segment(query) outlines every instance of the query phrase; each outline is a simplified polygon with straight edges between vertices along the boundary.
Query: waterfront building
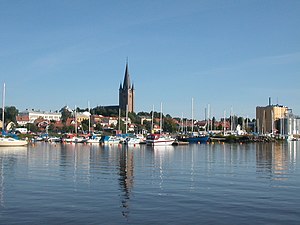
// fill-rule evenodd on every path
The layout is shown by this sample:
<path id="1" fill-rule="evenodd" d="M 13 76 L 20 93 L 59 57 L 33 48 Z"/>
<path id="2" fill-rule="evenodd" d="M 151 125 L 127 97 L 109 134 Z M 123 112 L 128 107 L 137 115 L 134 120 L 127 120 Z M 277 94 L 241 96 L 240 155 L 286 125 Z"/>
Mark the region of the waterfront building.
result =
<path id="1" fill-rule="evenodd" d="M 123 85 L 120 82 L 119 93 L 119 107 L 122 111 L 126 111 L 128 108 L 128 112 L 134 112 L 134 108 L 135 100 L 134 102 L 135 95 L 134 90 L 134 86 L 130 81 L 130 77 L 128 67 L 128 61 L 126 64 L 124 80 Z"/>
<path id="2" fill-rule="evenodd" d="M 25 111 L 19 113 L 17 117 L 16 118 L 18 125 L 22 126 L 27 124 L 30 123 L 34 123 L 34 121 L 40 118 L 50 121 L 59 121 L 61 118 L 61 113 L 57 112 L 50 112 L 30 110 L 26 109 Z"/>
<path id="3" fill-rule="evenodd" d="M 76 112 L 76 120 L 79 124 L 80 123 L 85 120 L 89 120 L 90 118 L 90 113 L 86 111 L 87 112 Z"/>
<path id="4" fill-rule="evenodd" d="M 263 134 L 273 134 L 278 133 L 283 134 L 280 128 L 284 127 L 281 125 L 280 127 L 280 123 L 287 117 L 289 111 L 288 107 L 276 104 L 277 105 L 273 105 L 272 106 L 270 98 L 269 101 L 269 105 L 264 107 L 260 107 L 260 106 L 256 107 L 256 115 L 257 129 L 258 133 Z"/>
<path id="5" fill-rule="evenodd" d="M 286 118 L 282 119 L 278 121 L 278 125 L 280 129 L 280 133 L 287 136 L 299 136 L 300 134 L 300 117 L 295 115 L 290 111 L 287 115 Z"/>

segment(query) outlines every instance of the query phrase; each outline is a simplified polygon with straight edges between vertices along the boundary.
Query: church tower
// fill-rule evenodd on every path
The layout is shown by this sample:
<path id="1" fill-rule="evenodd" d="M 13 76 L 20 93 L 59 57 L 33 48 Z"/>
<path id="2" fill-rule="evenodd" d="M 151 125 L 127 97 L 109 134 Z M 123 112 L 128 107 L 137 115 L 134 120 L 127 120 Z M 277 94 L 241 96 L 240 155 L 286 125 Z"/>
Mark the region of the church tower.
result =
<path id="1" fill-rule="evenodd" d="M 128 61 L 126 64 L 124 80 L 123 85 L 120 83 L 119 94 L 119 107 L 121 110 L 126 111 L 126 107 L 128 106 L 128 112 L 134 112 L 134 85 L 130 83 L 130 78 L 128 68 Z"/>

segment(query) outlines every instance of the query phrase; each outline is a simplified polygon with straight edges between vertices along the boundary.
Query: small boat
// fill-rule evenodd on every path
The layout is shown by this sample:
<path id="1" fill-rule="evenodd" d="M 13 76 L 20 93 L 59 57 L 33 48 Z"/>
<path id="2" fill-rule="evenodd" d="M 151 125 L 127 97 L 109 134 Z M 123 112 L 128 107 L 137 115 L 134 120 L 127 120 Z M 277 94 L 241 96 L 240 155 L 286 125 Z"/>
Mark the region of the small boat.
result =
<path id="1" fill-rule="evenodd" d="M 86 142 L 90 144 L 99 144 L 101 139 L 101 136 L 94 135 L 90 137 Z"/>
<path id="2" fill-rule="evenodd" d="M 183 135 L 177 137 L 178 141 L 186 142 L 191 143 L 201 143 L 199 144 L 207 143 L 209 139 L 209 135 L 201 134 L 195 134 L 191 133 L 193 134 Z"/>
<path id="3" fill-rule="evenodd" d="M 145 139 L 143 135 L 137 135 L 130 137 L 126 137 L 124 141 L 124 144 L 131 145 L 140 144 L 145 142 Z"/>
<path id="4" fill-rule="evenodd" d="M 174 143 L 175 139 L 168 135 L 164 134 L 151 134 L 146 137 L 146 144 L 152 146 L 158 146 L 172 145 Z"/>
<path id="5" fill-rule="evenodd" d="M 18 140 L 10 137 L 8 138 L 0 138 L 0 147 L 7 147 L 20 146 L 24 146 L 28 144 L 29 143 L 25 140 Z"/>
<path id="6" fill-rule="evenodd" d="M 61 138 L 57 137 L 49 137 L 47 140 L 47 142 L 54 143 L 56 143 L 61 142 Z"/>
<path id="7" fill-rule="evenodd" d="M 62 138 L 62 142 L 73 143 L 82 143 L 86 142 L 86 138 L 84 137 L 80 137 L 73 134 L 67 134 Z"/>
<path id="8" fill-rule="evenodd" d="M 121 138 L 116 136 L 102 136 L 100 142 L 101 143 L 108 145 L 119 144 L 121 142 Z"/>

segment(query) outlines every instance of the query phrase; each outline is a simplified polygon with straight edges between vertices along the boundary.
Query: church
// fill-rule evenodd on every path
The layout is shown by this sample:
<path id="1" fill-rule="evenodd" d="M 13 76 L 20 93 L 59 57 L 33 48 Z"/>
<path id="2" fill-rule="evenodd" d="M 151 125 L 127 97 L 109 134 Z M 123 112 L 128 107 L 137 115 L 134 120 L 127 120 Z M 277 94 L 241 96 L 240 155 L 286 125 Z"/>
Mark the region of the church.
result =
<path id="1" fill-rule="evenodd" d="M 135 103 L 134 100 L 135 96 L 134 89 L 134 85 L 130 83 L 130 78 L 128 66 L 128 61 L 126 64 L 123 86 L 121 82 L 120 84 L 119 91 L 119 107 L 122 111 L 126 111 L 127 108 L 128 110 L 128 112 L 134 112 L 134 107 Z"/>
<path id="2" fill-rule="evenodd" d="M 111 110 L 118 113 L 119 109 L 124 113 L 128 110 L 128 112 L 134 112 L 135 101 L 134 100 L 135 96 L 134 89 L 134 85 L 130 82 L 130 78 L 128 66 L 128 61 L 126 64 L 124 79 L 123 83 L 124 84 L 120 83 L 119 90 L 119 105 L 103 106 L 98 106 L 96 107 L 102 109 L 107 110 Z"/>

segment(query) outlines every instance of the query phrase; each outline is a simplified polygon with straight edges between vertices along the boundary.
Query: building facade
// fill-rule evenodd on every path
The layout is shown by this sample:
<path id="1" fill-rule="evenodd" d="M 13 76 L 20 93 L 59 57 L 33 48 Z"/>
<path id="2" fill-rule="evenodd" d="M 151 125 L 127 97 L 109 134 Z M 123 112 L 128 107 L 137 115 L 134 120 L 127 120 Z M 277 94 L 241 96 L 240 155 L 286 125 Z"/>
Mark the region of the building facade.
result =
<path id="1" fill-rule="evenodd" d="M 130 77 L 128 67 L 128 63 L 126 63 L 126 66 L 124 80 L 123 84 L 124 85 L 120 84 L 119 93 L 119 107 L 122 111 L 126 111 L 128 108 L 128 112 L 134 112 L 134 107 L 135 103 L 134 100 L 135 96 L 134 89 L 134 85 L 130 83 Z"/>
<path id="2" fill-rule="evenodd" d="M 257 132 L 261 134 L 271 134 L 280 133 L 280 121 L 287 117 L 289 109 L 287 107 L 280 105 L 273 105 L 269 104 L 268 106 L 262 107 L 256 107 L 256 120 Z"/>
<path id="3" fill-rule="evenodd" d="M 34 121 L 40 118 L 44 119 L 45 120 L 51 121 L 51 120 L 55 121 L 59 121 L 61 118 L 61 113 L 55 112 L 49 112 L 30 110 L 25 110 L 27 111 L 20 112 L 16 119 L 19 126 L 20 125 L 25 125 L 28 123 L 34 123 Z"/>

